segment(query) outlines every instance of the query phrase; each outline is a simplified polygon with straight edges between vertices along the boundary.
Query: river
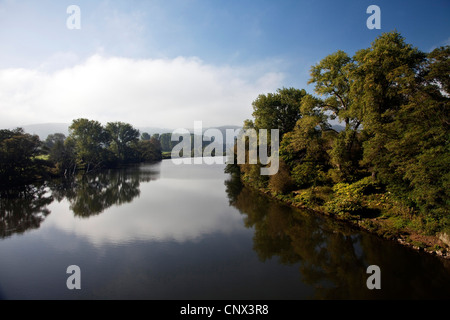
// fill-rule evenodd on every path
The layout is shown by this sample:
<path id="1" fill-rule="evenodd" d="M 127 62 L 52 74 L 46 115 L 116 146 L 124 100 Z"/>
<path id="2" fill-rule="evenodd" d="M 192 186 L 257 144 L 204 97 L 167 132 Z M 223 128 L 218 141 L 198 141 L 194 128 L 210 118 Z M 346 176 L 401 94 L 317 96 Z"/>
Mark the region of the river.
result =
<path id="1" fill-rule="evenodd" d="M 224 165 L 176 165 L 169 159 L 160 163 L 132 166 L 124 169 L 103 171 L 74 179 L 56 180 L 44 184 L 0 193 L 0 299 L 71 299 L 224 300 L 389 299 L 421 299 L 450 298 L 450 262 L 418 252 L 389 241 L 382 240 L 333 220 L 285 206 L 244 187 L 224 171 Z M 367 288 L 367 268 L 372 265 L 379 266 L 381 290 Z M 68 289 L 68 266 L 79 266 L 76 280 L 81 289 Z"/>

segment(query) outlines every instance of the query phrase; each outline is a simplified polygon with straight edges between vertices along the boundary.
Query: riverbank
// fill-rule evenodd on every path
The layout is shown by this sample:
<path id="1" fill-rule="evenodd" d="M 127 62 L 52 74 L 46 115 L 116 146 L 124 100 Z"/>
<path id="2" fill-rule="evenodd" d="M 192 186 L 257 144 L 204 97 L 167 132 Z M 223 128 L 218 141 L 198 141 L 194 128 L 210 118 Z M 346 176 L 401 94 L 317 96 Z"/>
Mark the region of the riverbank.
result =
<path id="1" fill-rule="evenodd" d="M 442 232 L 434 233 L 429 230 L 433 222 L 423 221 L 424 218 L 416 215 L 410 208 L 404 208 L 397 202 L 389 197 L 389 193 L 374 193 L 363 196 L 356 201 L 360 204 L 360 208 L 351 213 L 343 211 L 338 213 L 329 209 L 333 204 L 340 206 L 344 203 L 336 203 L 337 197 L 333 199 L 330 195 L 331 191 L 329 188 L 317 187 L 315 189 L 297 190 L 287 194 L 282 194 L 274 192 L 267 188 L 256 187 L 251 184 L 241 179 L 244 185 L 257 190 L 266 196 L 289 206 L 336 219 L 346 223 L 360 230 L 363 230 L 387 240 L 393 241 L 418 251 L 427 253 L 445 259 L 450 260 L 450 234 Z"/>

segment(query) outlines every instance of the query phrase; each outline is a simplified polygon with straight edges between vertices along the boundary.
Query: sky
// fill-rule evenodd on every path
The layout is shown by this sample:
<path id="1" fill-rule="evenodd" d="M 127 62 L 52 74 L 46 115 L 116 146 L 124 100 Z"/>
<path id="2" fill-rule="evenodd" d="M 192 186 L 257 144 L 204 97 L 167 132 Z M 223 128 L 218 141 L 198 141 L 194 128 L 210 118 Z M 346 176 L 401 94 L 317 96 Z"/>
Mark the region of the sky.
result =
<path id="1" fill-rule="evenodd" d="M 127 122 L 137 127 L 192 128 L 195 121 L 202 121 L 205 127 L 242 124 L 245 119 L 252 118 L 252 102 L 261 94 L 266 94 L 284 87 L 303 88 L 314 94 L 314 85 L 308 84 L 310 67 L 331 53 L 342 50 L 352 55 L 357 51 L 368 47 L 382 32 L 399 31 L 407 42 L 425 52 L 450 43 L 450 0 L 407 1 L 361 0 L 168 0 L 145 1 L 121 0 L 69 0 L 0 0 L 0 129 L 42 123 L 69 123 L 78 118 L 86 118 L 104 123 L 115 121 Z M 380 7 L 381 29 L 369 29 L 365 23 L 372 14 L 366 12 L 370 4 Z M 75 4 L 80 10 L 79 17 L 67 8 Z M 80 21 L 79 28 L 68 28 L 68 22 Z"/>

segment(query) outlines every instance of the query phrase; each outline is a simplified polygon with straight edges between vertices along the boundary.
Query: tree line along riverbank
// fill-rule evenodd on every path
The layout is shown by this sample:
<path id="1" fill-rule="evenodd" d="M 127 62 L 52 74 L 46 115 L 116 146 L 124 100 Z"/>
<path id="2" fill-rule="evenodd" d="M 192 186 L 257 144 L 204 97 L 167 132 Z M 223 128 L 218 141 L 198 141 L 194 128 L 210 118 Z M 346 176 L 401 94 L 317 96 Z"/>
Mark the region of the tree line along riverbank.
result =
<path id="1" fill-rule="evenodd" d="M 448 257 L 450 241 L 450 149 L 449 144 L 450 46 L 440 47 L 427 54 L 412 46 L 397 31 L 383 34 L 374 40 L 370 47 L 357 51 L 352 57 L 340 50 L 327 56 L 311 68 L 309 83 L 314 85 L 314 95 L 303 89 L 282 88 L 273 93 L 259 95 L 253 103 L 253 118 L 244 122 L 243 129 L 280 129 L 279 171 L 270 176 L 259 175 L 262 164 L 228 164 L 226 171 L 238 176 L 244 183 L 292 206 L 306 208 L 346 221 L 385 238 L 392 239 L 421 250 Z"/>
<path id="2" fill-rule="evenodd" d="M 69 128 L 69 137 L 62 133 L 49 134 L 43 142 L 38 136 L 27 133 L 21 128 L 0 130 L 0 189 L 6 189 L 21 186 L 43 180 L 82 173 L 87 174 L 94 171 L 117 168 L 131 164 L 155 162 L 171 158 L 173 147 L 180 142 L 172 137 L 172 133 L 157 133 L 150 136 L 146 131 L 142 133 L 130 124 L 121 122 L 109 122 L 104 126 L 98 121 L 81 118 L 73 120 Z M 204 149 L 212 141 L 202 141 L 198 147 L 194 142 L 194 134 L 190 134 L 189 151 L 191 156 L 196 152 L 195 148 Z M 183 149 L 178 156 L 183 156 Z"/>

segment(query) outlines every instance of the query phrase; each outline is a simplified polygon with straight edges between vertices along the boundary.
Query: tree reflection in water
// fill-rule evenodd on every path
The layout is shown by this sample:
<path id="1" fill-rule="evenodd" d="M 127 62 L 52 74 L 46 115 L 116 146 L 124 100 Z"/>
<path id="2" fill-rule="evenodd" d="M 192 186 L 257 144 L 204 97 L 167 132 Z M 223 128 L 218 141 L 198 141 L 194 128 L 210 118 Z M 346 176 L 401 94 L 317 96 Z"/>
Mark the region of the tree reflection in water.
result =
<path id="1" fill-rule="evenodd" d="M 278 256 L 280 263 L 288 265 L 298 264 L 302 282 L 315 287 L 315 296 L 311 299 L 358 299 L 437 298 L 448 297 L 449 289 L 437 283 L 450 283 L 450 267 L 447 262 L 434 259 L 434 257 L 424 256 L 393 243 L 381 240 L 371 235 L 359 232 L 338 221 L 300 210 L 294 209 L 271 200 L 254 190 L 242 185 L 236 176 L 225 182 L 230 205 L 236 207 L 244 216 L 245 227 L 254 228 L 253 247 L 262 262 Z M 365 284 L 369 275 L 365 272 L 370 264 L 379 265 L 382 271 L 382 290 L 369 290 Z"/>
<path id="2" fill-rule="evenodd" d="M 142 169 L 138 166 L 119 170 L 106 170 L 93 174 L 81 175 L 71 179 L 65 179 L 52 183 L 50 187 L 56 200 L 60 201 L 65 198 L 70 202 L 70 208 L 76 217 L 87 218 L 100 214 L 113 205 L 120 205 L 132 202 L 132 200 L 140 195 L 140 183 L 158 179 L 160 174 L 156 171 Z"/>
<path id="3" fill-rule="evenodd" d="M 50 213 L 50 212 L 47 206 L 53 202 L 53 197 L 49 195 L 48 190 L 45 184 L 40 185 L 31 185 L 25 186 L 19 189 L 1 190 L 0 193 L 0 240 L 11 236 L 14 234 L 22 234 L 30 229 L 35 229 L 39 228 L 41 224 Z"/>
<path id="4" fill-rule="evenodd" d="M 140 195 L 140 183 L 154 180 L 159 178 L 159 171 L 146 170 L 145 167 L 134 166 L 119 170 L 110 170 L 64 179 L 56 179 L 41 185 L 29 185 L 18 189 L 0 190 L 0 239 L 6 238 L 14 234 L 21 234 L 30 229 L 37 229 L 51 212 L 47 207 L 55 200 L 59 202 L 66 198 L 70 203 L 70 208 L 76 216 L 84 218 L 100 214 L 113 205 L 121 205 L 130 202 Z"/>

